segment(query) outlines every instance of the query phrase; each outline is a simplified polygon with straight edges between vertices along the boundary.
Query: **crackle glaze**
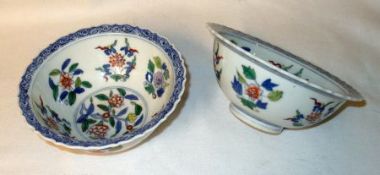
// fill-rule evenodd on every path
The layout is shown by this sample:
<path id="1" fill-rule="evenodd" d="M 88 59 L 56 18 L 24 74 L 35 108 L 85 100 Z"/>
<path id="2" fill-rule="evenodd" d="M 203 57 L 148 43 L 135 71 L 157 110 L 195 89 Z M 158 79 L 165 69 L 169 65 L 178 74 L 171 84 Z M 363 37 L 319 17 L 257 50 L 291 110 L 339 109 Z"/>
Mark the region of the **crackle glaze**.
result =
<path id="1" fill-rule="evenodd" d="M 148 30 L 128 25 L 103 25 L 96 27 L 83 29 L 59 39 L 41 52 L 28 67 L 21 80 L 19 98 L 20 106 L 27 121 L 35 130 L 48 140 L 59 145 L 75 149 L 105 152 L 115 150 L 119 151 L 137 144 L 149 135 L 158 125 L 164 121 L 175 108 L 184 90 L 184 85 L 186 80 L 184 62 L 177 50 L 164 38 Z"/>
<path id="2" fill-rule="evenodd" d="M 263 131 L 275 134 L 281 133 L 284 128 L 290 128 L 295 129 L 309 127 L 318 124 L 331 116 L 336 111 L 347 101 L 362 101 L 363 99 L 359 93 L 350 86 L 336 77 L 316 66 L 290 53 L 257 38 L 245 34 L 230 28 L 221 25 L 210 23 L 209 28 L 215 39 L 214 41 L 213 62 L 215 74 L 219 84 L 224 93 L 231 102 L 230 108 L 232 113 L 238 118 L 244 122 Z"/>

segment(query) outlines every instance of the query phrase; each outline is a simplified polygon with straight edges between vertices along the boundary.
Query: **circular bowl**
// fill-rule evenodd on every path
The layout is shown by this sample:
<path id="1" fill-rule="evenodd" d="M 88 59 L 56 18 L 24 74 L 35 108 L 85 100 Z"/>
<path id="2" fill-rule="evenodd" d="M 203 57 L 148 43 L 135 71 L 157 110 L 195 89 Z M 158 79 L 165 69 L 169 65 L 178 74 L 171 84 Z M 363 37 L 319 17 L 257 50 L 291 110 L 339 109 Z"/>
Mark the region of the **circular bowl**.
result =
<path id="1" fill-rule="evenodd" d="M 59 39 L 41 52 L 28 67 L 22 78 L 20 85 L 19 104 L 28 123 L 40 134 L 49 141 L 68 148 L 91 151 L 106 152 L 123 150 L 131 147 L 140 142 L 155 130 L 168 116 L 176 107 L 185 89 L 186 71 L 181 55 L 167 39 L 146 29 L 127 25 L 101 25 L 101 26 L 82 29 Z"/>
<path id="2" fill-rule="evenodd" d="M 213 60 L 214 70 L 219 84 L 224 93 L 231 101 L 230 108 L 231 112 L 238 118 L 249 125 L 266 132 L 274 134 L 280 134 L 284 128 L 299 129 L 314 126 L 330 117 L 335 112 L 347 101 L 363 101 L 362 97 L 355 89 L 336 77 L 316 66 L 306 61 L 301 58 L 259 39 L 227 27 L 218 24 L 210 23 L 208 25 L 210 31 L 215 38 Z"/>

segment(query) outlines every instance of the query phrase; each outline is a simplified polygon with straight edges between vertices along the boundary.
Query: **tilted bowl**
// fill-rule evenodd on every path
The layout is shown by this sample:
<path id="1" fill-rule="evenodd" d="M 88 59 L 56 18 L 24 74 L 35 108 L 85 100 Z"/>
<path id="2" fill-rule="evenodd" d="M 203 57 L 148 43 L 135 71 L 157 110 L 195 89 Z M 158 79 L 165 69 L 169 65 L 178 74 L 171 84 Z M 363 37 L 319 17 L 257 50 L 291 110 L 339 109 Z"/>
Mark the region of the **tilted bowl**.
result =
<path id="1" fill-rule="evenodd" d="M 186 72 L 184 61 L 179 53 L 168 40 L 148 30 L 128 25 L 101 25 L 101 26 L 83 29 L 59 39 L 41 52 L 28 67 L 22 78 L 20 85 L 19 103 L 27 122 L 40 134 L 49 141 L 68 148 L 91 151 L 106 152 L 112 150 L 123 150 L 133 146 L 140 142 L 155 130 L 168 116 L 175 108 L 185 90 Z"/>
<path id="2" fill-rule="evenodd" d="M 363 101 L 362 97 L 355 89 L 336 77 L 316 66 L 306 61 L 301 58 L 259 39 L 230 28 L 217 24 L 209 23 L 208 27 L 215 39 L 214 44 L 213 64 L 215 73 L 220 87 L 231 102 L 230 107 L 231 112 L 238 118 L 248 124 L 260 130 L 275 134 L 281 133 L 284 128 L 299 129 L 314 126 L 330 117 L 335 112 L 347 101 Z"/>

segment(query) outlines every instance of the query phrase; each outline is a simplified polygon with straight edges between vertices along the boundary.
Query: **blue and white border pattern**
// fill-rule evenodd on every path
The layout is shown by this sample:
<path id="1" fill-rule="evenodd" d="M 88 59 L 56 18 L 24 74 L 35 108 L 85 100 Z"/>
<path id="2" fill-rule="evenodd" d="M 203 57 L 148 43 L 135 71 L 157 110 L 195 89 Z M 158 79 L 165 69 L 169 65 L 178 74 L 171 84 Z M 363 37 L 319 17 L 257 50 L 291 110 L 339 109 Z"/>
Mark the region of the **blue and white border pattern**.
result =
<path id="1" fill-rule="evenodd" d="M 144 132 L 156 126 L 160 121 L 165 119 L 168 113 L 170 113 L 178 102 L 184 90 L 186 71 L 184 67 L 184 61 L 174 47 L 170 44 L 168 40 L 146 29 L 143 29 L 125 24 L 121 25 L 113 24 L 115 25 L 102 25 L 100 26 L 82 29 L 76 32 L 63 37 L 57 40 L 57 41 L 50 45 L 39 54 L 27 68 L 19 85 L 19 104 L 23 114 L 30 125 L 32 126 L 45 137 L 52 139 L 56 142 L 71 146 L 86 147 L 100 147 L 130 140 L 136 136 L 144 134 Z M 142 127 L 137 129 L 131 133 L 118 138 L 92 141 L 82 141 L 59 135 L 50 130 L 39 123 L 32 111 L 28 92 L 32 79 L 33 75 L 41 64 L 53 53 L 59 49 L 72 42 L 79 39 L 93 35 L 101 34 L 103 33 L 122 33 L 135 35 L 139 37 L 144 38 L 152 42 L 161 48 L 168 56 L 171 60 L 175 73 L 175 84 L 173 93 L 165 107 L 150 121 Z"/>

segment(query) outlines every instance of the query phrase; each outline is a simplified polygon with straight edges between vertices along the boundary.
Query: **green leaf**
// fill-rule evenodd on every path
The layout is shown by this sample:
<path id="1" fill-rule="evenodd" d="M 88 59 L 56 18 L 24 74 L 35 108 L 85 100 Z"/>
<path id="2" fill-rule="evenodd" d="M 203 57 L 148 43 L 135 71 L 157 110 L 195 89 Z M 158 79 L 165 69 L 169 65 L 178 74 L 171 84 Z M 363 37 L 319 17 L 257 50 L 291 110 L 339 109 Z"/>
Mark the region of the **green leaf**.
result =
<path id="1" fill-rule="evenodd" d="M 96 120 L 90 119 L 86 119 L 82 124 L 81 126 L 82 132 L 86 132 L 88 130 L 89 126 L 90 125 L 96 123 Z"/>
<path id="2" fill-rule="evenodd" d="M 294 121 L 293 126 L 299 127 L 304 125 L 303 124 L 299 122 L 295 122 Z"/>
<path id="3" fill-rule="evenodd" d="M 120 95 L 124 97 L 126 95 L 126 91 L 125 90 L 121 88 L 117 88 L 118 91 Z"/>
<path id="4" fill-rule="evenodd" d="M 268 99 L 274 102 L 280 100 L 282 97 L 283 93 L 284 92 L 277 90 L 270 92 L 267 97 L 268 97 Z"/>
<path id="5" fill-rule="evenodd" d="M 105 105 L 101 104 L 98 104 L 97 107 L 104 111 L 108 112 L 109 111 L 109 107 Z"/>
<path id="6" fill-rule="evenodd" d="M 136 59 L 137 61 L 136 57 L 135 55 L 132 61 L 132 64 L 136 65 Z"/>
<path id="7" fill-rule="evenodd" d="M 247 83 L 244 77 L 237 71 L 238 77 L 238 81 L 244 84 L 246 84 Z"/>
<path id="8" fill-rule="evenodd" d="M 109 99 L 108 96 L 107 96 L 104 94 L 97 94 L 95 97 L 99 100 L 103 101 L 107 101 Z"/>
<path id="9" fill-rule="evenodd" d="M 77 63 L 75 63 L 71 65 L 69 69 L 69 72 L 71 72 L 75 71 L 79 64 Z"/>
<path id="10" fill-rule="evenodd" d="M 287 71 L 293 67 L 293 65 L 291 65 L 281 68 L 286 71 Z"/>
<path id="11" fill-rule="evenodd" d="M 160 57 L 156 56 L 157 57 L 153 57 L 154 62 L 157 68 L 161 69 L 162 64 L 161 61 Z"/>
<path id="12" fill-rule="evenodd" d="M 69 135 L 71 132 L 71 128 L 69 127 L 65 124 L 63 124 L 64 129 Z"/>
<path id="13" fill-rule="evenodd" d="M 293 75 L 295 75 L 299 77 L 301 77 L 303 72 L 303 68 L 302 68 Z"/>
<path id="14" fill-rule="evenodd" d="M 248 66 L 248 67 L 244 65 L 242 65 L 243 69 L 243 73 L 247 79 L 255 80 L 256 78 L 256 74 L 254 69 Z"/>
<path id="15" fill-rule="evenodd" d="M 54 86 L 52 90 L 53 90 L 53 97 L 56 102 L 58 95 L 58 93 L 59 89 L 57 85 L 55 86 Z"/>
<path id="16" fill-rule="evenodd" d="M 80 78 L 81 77 L 77 77 L 75 81 L 75 87 L 80 87 L 80 86 L 82 82 Z"/>
<path id="17" fill-rule="evenodd" d="M 104 69 L 101 67 L 97 67 L 99 68 L 95 68 L 95 70 L 99 71 L 104 72 Z"/>
<path id="18" fill-rule="evenodd" d="M 155 67 L 154 63 L 150 60 L 149 61 L 148 66 L 148 70 L 153 73 L 154 73 Z"/>
<path id="19" fill-rule="evenodd" d="M 70 91 L 68 95 L 69 105 L 73 105 L 75 103 L 76 99 L 76 93 L 73 91 L 71 91 L 71 93 Z"/>
<path id="20" fill-rule="evenodd" d="M 169 79 L 169 71 L 167 70 L 164 71 L 164 76 L 165 80 Z"/>
<path id="21" fill-rule="evenodd" d="M 82 81 L 81 84 L 83 87 L 90 88 L 92 87 L 92 84 L 90 82 L 86 81 Z"/>
<path id="22" fill-rule="evenodd" d="M 114 117 L 111 117 L 110 120 L 110 124 L 113 128 L 115 126 L 115 122 Z"/>
<path id="23" fill-rule="evenodd" d="M 117 43 L 117 41 L 116 39 L 113 43 L 114 44 L 109 45 L 112 47 L 115 47 Z"/>
<path id="24" fill-rule="evenodd" d="M 110 76 L 110 77 L 116 81 L 118 81 L 123 78 L 123 76 L 119 74 L 114 74 Z"/>
<path id="25" fill-rule="evenodd" d="M 150 94 L 154 94 L 154 90 L 155 92 L 153 85 L 151 84 L 149 84 L 145 86 L 145 90 Z"/>
<path id="26" fill-rule="evenodd" d="M 86 132 L 88 130 L 89 126 L 89 124 L 87 120 L 85 120 L 82 124 L 81 126 L 82 132 Z"/>
<path id="27" fill-rule="evenodd" d="M 48 74 L 51 76 L 55 76 L 60 75 L 61 71 L 59 69 L 55 69 L 53 70 Z"/>
<path id="28" fill-rule="evenodd" d="M 96 123 L 96 120 L 92 119 L 87 119 L 87 121 L 89 124 L 93 124 Z"/>
<path id="29" fill-rule="evenodd" d="M 244 98 L 239 98 L 241 99 L 241 103 L 245 106 L 246 106 L 251 109 L 254 109 L 256 107 L 255 103 L 251 101 Z"/>
<path id="30" fill-rule="evenodd" d="M 135 103 L 135 112 L 136 116 L 140 115 L 142 111 L 142 109 L 141 105 Z"/>

